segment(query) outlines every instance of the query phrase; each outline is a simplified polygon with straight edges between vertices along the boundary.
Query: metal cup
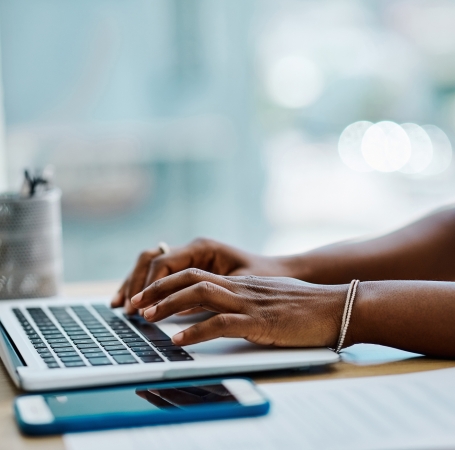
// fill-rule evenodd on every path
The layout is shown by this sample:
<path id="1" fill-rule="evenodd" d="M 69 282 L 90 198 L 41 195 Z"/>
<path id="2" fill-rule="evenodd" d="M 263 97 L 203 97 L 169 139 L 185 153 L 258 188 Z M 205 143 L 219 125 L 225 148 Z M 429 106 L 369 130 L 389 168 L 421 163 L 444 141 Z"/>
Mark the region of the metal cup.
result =
<path id="1" fill-rule="evenodd" d="M 0 194 L 0 299 L 10 299 L 49 297 L 58 295 L 63 275 L 62 244 L 61 207 L 61 193 L 59 189 L 52 188 L 32 197 L 24 198 L 16 194 Z"/>

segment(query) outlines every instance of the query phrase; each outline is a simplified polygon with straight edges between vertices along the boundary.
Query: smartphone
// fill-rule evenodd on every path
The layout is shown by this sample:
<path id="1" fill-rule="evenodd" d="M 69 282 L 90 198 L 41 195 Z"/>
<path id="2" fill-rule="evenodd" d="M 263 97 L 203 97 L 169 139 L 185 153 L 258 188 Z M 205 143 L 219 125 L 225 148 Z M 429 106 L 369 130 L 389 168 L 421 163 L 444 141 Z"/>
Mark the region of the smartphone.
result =
<path id="1" fill-rule="evenodd" d="M 20 396 L 15 399 L 14 408 L 17 422 L 23 433 L 30 435 L 41 435 L 58 434 L 70 432 L 129 427 L 240 417 L 255 416 L 266 414 L 270 407 L 269 402 L 257 388 L 251 380 L 243 378 L 154 383 L 132 386 L 101 388 Z"/>

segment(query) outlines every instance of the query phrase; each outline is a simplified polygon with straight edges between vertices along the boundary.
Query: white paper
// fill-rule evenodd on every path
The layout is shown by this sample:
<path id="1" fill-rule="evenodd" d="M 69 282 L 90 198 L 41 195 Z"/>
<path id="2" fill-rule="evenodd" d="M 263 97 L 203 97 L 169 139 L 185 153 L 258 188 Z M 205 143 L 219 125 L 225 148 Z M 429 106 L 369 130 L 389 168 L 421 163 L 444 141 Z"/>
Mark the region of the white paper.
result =
<path id="1" fill-rule="evenodd" d="M 65 435 L 65 443 L 68 450 L 262 450 L 277 449 L 282 450 L 331 449 L 367 450 L 374 449 L 455 449 L 455 368 L 435 371 L 402 375 L 322 381 L 266 384 L 259 387 L 272 402 L 271 412 L 265 417 L 139 428 Z"/>

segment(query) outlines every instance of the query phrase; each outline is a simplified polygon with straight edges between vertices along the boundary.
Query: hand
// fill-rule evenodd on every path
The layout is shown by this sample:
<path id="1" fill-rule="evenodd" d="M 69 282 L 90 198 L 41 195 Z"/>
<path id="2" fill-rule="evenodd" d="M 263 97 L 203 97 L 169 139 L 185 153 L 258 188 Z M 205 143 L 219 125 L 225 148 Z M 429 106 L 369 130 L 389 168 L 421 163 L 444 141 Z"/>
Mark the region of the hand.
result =
<path id="1" fill-rule="evenodd" d="M 132 299 L 133 306 L 143 309 L 143 314 L 147 321 L 156 322 L 176 313 L 197 307 L 201 307 L 217 314 L 206 320 L 190 327 L 174 336 L 173 340 L 176 345 L 189 345 L 221 337 L 240 337 L 257 344 L 294 347 L 335 347 L 338 338 L 348 285 L 316 285 L 289 278 L 284 278 L 245 276 L 221 276 L 195 269 L 188 269 L 156 281 Z"/>
<path id="2" fill-rule="evenodd" d="M 144 251 L 140 256 L 132 273 L 123 284 L 110 305 L 114 307 L 125 306 L 125 311 L 129 314 L 133 314 L 136 310 L 130 301 L 133 296 L 140 292 L 153 282 L 167 276 L 189 268 L 198 268 L 216 274 L 234 276 L 240 275 L 289 276 L 289 271 L 286 258 L 274 258 L 250 254 L 224 244 L 208 239 L 197 239 L 188 245 L 180 248 L 172 248 L 171 252 L 163 255 L 159 249 Z"/>

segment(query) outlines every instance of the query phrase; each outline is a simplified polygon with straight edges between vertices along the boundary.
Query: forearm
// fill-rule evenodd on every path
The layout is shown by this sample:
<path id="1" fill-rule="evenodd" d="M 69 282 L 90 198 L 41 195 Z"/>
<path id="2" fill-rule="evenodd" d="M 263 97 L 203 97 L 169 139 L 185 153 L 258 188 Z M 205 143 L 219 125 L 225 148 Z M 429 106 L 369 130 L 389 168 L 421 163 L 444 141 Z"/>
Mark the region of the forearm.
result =
<path id="1" fill-rule="evenodd" d="M 352 313 L 351 320 L 346 339 L 346 346 L 358 343 L 369 343 L 385 345 L 413 352 L 439 357 L 455 358 L 455 283 L 449 282 L 415 281 L 380 281 L 378 282 L 362 282 L 359 286 Z"/>
<path id="2" fill-rule="evenodd" d="M 347 283 L 356 277 L 362 281 L 370 280 L 401 279 L 418 280 L 434 280 L 455 281 L 455 208 L 450 208 L 435 213 L 394 232 L 374 239 L 339 243 L 319 248 L 303 254 L 282 258 L 283 263 L 288 267 L 289 276 L 314 283 L 327 284 L 336 284 Z"/>

